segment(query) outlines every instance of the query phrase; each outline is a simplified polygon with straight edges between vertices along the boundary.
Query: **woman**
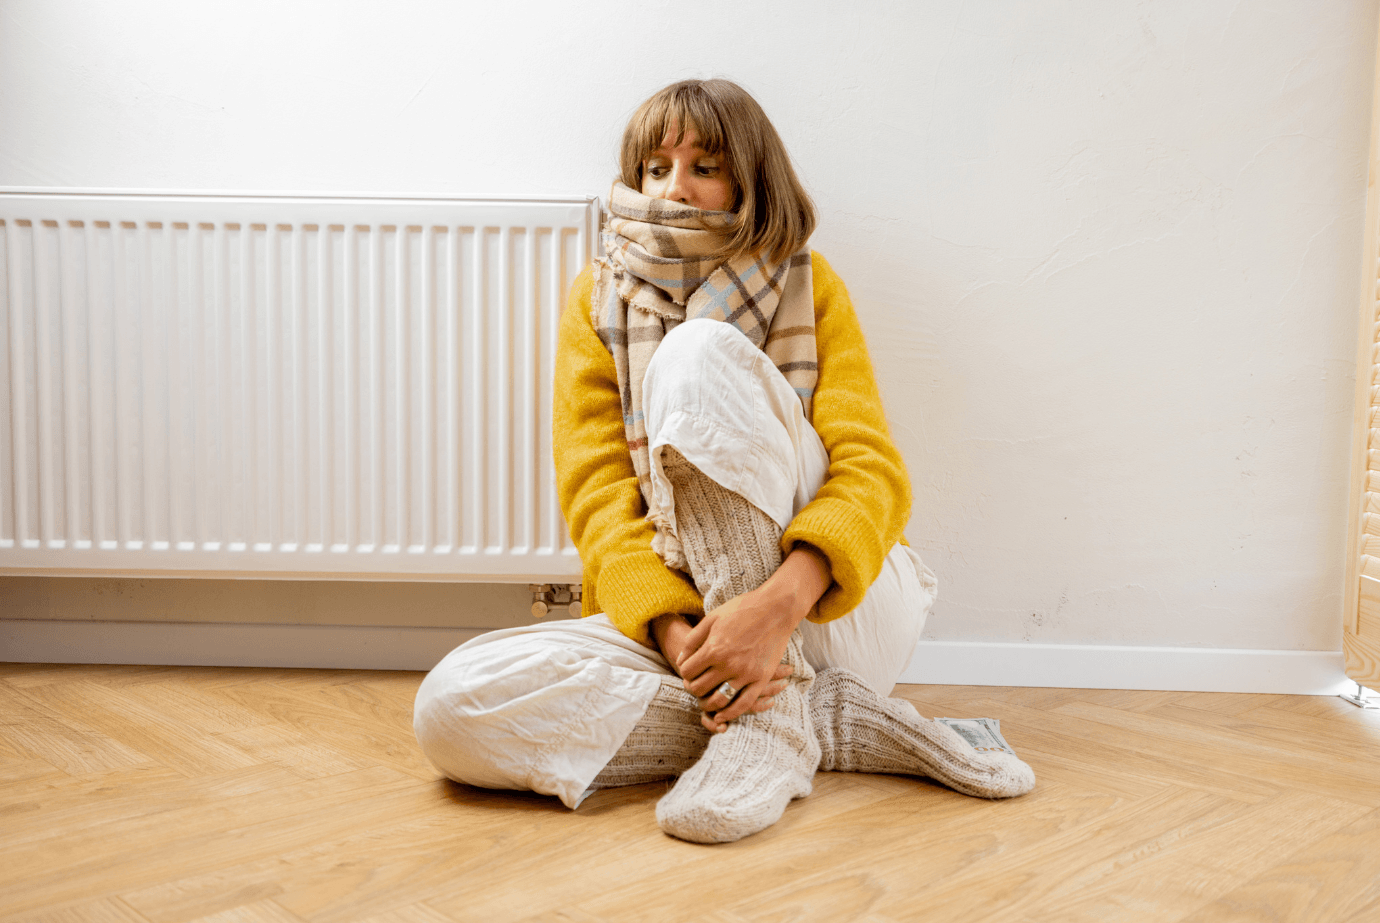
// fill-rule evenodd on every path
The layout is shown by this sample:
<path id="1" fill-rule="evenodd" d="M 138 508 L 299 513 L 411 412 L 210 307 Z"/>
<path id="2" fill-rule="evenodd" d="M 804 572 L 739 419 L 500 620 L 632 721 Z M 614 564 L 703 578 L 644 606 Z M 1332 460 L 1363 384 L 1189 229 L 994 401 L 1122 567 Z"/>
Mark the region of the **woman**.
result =
<path id="1" fill-rule="evenodd" d="M 775 823 L 790 800 L 808 795 L 816 768 L 926 775 L 968 794 L 995 798 L 1023 794 L 1035 783 L 1030 767 L 1008 754 L 979 754 L 948 728 L 920 717 L 904 701 L 886 698 L 913 650 L 933 597 L 934 579 L 900 536 L 910 507 L 909 481 L 886 425 L 861 330 L 841 280 L 807 245 L 816 217 L 778 135 L 757 102 L 733 82 L 687 80 L 665 88 L 641 105 L 626 128 L 603 237 L 606 254 L 576 280 L 562 321 L 556 367 L 554 435 L 558 488 L 567 522 L 584 564 L 585 619 L 489 633 L 453 651 L 421 684 L 414 715 L 418 739 L 432 761 L 451 779 L 494 788 L 523 788 L 556 795 L 572 808 L 594 789 L 679 777 L 656 811 L 665 832 L 695 842 L 733 841 Z"/>

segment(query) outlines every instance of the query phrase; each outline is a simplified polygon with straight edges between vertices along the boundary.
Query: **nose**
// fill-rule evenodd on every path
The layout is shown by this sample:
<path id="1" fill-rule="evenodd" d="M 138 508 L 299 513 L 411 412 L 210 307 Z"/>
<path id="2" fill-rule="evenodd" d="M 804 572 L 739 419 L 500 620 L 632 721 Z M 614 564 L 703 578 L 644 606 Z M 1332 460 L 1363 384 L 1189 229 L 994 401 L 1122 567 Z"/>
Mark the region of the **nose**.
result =
<path id="1" fill-rule="evenodd" d="M 681 166 L 677 164 L 672 166 L 664 197 L 668 200 L 688 204 L 688 191 L 685 180 L 685 174 Z"/>

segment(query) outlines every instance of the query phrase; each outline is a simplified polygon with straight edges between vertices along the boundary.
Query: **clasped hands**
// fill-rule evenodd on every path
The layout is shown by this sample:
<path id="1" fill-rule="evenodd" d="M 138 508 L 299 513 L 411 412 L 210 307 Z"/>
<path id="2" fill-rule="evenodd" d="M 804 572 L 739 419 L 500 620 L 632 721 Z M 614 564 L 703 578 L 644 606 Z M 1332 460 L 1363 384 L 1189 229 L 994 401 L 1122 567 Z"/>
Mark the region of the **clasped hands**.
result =
<path id="1" fill-rule="evenodd" d="M 683 679 L 685 688 L 699 700 L 704 727 L 715 733 L 723 732 L 729 723 L 744 714 L 764 712 L 773 706 L 775 696 L 784 690 L 793 668 L 781 662 L 793 631 L 810 612 L 831 581 L 827 559 L 810 546 L 798 545 L 764 585 L 727 601 L 694 624 L 683 614 L 661 615 L 651 626 L 652 635 L 665 658 Z M 738 694 L 730 699 L 720 688 L 726 682 Z"/>

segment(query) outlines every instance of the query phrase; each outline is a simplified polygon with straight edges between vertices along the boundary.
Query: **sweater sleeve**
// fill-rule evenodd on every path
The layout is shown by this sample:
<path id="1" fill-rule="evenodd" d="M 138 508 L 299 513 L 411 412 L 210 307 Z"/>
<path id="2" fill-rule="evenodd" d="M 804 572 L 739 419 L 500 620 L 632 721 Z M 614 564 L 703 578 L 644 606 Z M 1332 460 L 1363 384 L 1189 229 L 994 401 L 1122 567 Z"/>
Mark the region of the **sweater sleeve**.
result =
<path id="1" fill-rule="evenodd" d="M 591 316 L 593 274 L 588 266 L 576 279 L 561 321 L 556 357 L 553 405 L 553 445 L 558 497 L 584 569 L 585 612 L 605 612 L 616 627 L 633 640 L 649 643 L 648 623 L 660 615 L 675 612 L 697 616 L 703 613 L 702 599 L 687 578 L 667 567 L 650 546 L 655 529 L 645 518 L 646 510 L 628 448 L 613 357 L 595 332 Z"/>
<path id="2" fill-rule="evenodd" d="M 807 543 L 819 549 L 829 560 L 833 581 L 809 620 L 824 623 L 848 614 L 862 599 L 909 519 L 912 495 L 904 463 L 890 436 L 870 359 L 858 320 L 844 284 L 820 255 L 812 254 L 819 377 L 813 402 L 812 422 L 828 453 L 829 465 L 825 482 L 814 499 L 795 516 L 782 538 L 782 548 L 787 555 L 796 543 Z"/>

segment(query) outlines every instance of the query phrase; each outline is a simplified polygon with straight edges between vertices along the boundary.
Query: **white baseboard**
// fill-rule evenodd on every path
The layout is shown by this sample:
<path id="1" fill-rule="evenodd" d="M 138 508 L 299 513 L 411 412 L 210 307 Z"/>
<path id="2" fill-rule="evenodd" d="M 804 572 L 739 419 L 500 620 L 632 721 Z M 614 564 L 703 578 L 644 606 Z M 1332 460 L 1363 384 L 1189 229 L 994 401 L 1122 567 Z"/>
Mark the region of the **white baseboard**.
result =
<path id="1" fill-rule="evenodd" d="M 0 619 L 0 661 L 16 662 L 275 667 L 401 670 L 430 670 L 449 650 L 482 633 L 486 629 L 248 624 Z"/>
<path id="2" fill-rule="evenodd" d="M 954 685 L 1044 687 L 1330 695 L 1353 691 L 1355 685 L 1345 677 L 1342 651 L 1305 651 L 971 642 L 921 641 L 900 682 Z"/>
<path id="3" fill-rule="evenodd" d="M 205 623 L 107 622 L 0 619 L 0 661 L 42 663 L 101 663 L 411 670 L 428 670 L 456 646 L 482 633 L 484 629 L 409 628 Z M 1340 651 L 1299 651 L 922 641 L 902 677 L 902 683 L 1334 695 L 1352 690 Z"/>

